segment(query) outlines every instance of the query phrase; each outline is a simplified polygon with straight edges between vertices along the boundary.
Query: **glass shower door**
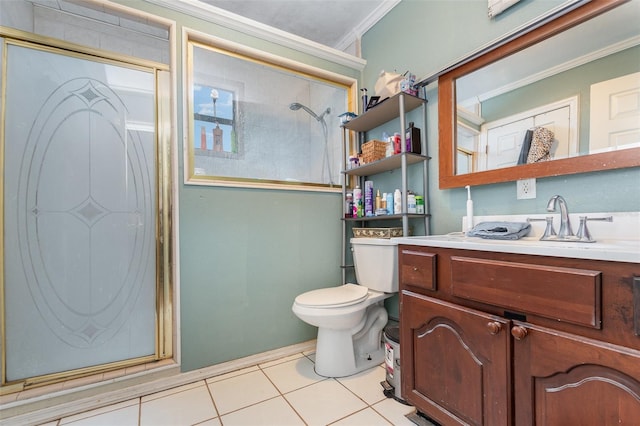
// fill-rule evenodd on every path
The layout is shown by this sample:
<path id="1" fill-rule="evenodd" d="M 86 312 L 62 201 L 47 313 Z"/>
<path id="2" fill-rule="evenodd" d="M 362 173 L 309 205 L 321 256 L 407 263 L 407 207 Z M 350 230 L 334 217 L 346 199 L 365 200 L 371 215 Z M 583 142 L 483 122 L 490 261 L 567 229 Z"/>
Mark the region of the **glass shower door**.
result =
<path id="1" fill-rule="evenodd" d="M 157 220 L 155 71 L 151 69 L 13 41 L 6 44 L 4 115 L 3 207 L 4 299 L 3 383 L 136 359 L 153 359 L 157 357 L 156 284 L 156 234 Z"/>

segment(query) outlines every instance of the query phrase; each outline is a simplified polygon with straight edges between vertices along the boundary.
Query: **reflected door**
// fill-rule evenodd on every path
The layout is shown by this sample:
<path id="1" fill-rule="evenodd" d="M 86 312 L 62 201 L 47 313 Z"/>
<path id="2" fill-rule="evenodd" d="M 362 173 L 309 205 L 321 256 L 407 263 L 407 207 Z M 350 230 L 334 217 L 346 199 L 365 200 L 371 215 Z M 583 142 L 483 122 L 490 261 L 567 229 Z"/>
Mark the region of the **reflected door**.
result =
<path id="1" fill-rule="evenodd" d="M 156 357 L 156 228 L 155 75 L 153 70 L 101 62 L 78 55 L 71 56 L 52 49 L 44 50 L 28 45 L 7 43 L 6 48 L 6 80 L 4 152 L 4 289 L 5 337 L 4 348 L 5 382 L 140 358 Z"/>

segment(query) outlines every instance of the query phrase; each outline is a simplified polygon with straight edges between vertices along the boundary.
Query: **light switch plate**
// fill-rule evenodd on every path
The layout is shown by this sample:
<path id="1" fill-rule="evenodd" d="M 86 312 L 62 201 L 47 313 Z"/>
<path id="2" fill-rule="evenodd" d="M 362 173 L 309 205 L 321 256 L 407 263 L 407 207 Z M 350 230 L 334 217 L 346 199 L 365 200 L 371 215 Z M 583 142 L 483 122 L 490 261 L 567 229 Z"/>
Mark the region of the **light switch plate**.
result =
<path id="1" fill-rule="evenodd" d="M 531 178 L 529 179 L 523 179 L 517 181 L 517 199 L 536 199 L 536 178 Z"/>

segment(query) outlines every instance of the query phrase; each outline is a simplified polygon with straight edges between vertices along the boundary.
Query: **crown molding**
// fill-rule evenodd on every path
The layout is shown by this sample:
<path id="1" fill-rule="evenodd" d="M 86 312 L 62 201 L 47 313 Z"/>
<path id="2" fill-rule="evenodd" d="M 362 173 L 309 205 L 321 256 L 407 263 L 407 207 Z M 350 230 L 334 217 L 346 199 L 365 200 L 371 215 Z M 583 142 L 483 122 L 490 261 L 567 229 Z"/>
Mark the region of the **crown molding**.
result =
<path id="1" fill-rule="evenodd" d="M 348 34 L 339 41 L 336 45 L 336 49 L 343 51 L 356 42 L 370 29 L 388 13 L 402 0 L 385 0 L 374 10 Z"/>
<path id="2" fill-rule="evenodd" d="M 307 54 L 359 71 L 363 70 L 367 61 L 341 51 L 258 22 L 195 0 L 144 0 L 145 2 L 153 4 L 181 13 L 230 29 Z"/>

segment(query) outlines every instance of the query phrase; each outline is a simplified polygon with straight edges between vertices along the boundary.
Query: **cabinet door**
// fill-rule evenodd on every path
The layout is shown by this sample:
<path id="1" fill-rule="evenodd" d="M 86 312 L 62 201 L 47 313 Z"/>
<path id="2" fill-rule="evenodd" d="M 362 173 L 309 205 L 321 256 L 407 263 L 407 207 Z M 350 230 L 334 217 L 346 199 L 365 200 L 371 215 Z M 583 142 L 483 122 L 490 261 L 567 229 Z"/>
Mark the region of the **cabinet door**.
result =
<path id="1" fill-rule="evenodd" d="M 401 297 L 401 339 L 402 396 L 423 413 L 444 425 L 455 424 L 489 425 L 496 426 L 511 424 L 511 386 L 509 362 L 511 340 L 509 334 L 509 320 L 403 290 Z"/>
<path id="2" fill-rule="evenodd" d="M 640 351 L 630 349 L 540 327 L 525 323 L 514 322 L 512 333 L 514 337 L 514 357 L 515 417 L 517 425 L 636 425 L 640 420 Z"/>

